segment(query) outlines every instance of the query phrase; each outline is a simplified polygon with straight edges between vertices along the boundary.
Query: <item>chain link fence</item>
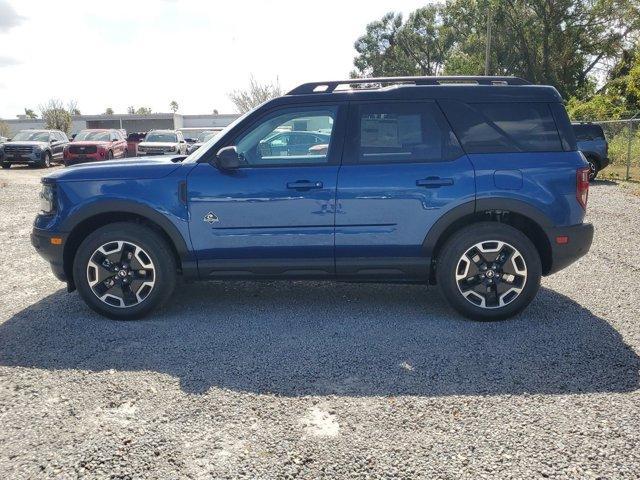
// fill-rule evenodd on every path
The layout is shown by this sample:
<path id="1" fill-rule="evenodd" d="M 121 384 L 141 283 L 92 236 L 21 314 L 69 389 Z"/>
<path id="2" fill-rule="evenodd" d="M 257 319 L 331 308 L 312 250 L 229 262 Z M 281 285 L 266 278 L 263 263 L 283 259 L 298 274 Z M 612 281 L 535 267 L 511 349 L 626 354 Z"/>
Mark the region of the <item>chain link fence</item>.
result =
<path id="1" fill-rule="evenodd" d="M 602 127 L 608 144 L 608 154 L 610 161 L 610 165 L 600 172 L 599 179 L 606 179 L 640 181 L 640 117 L 627 120 L 617 120 L 597 121 L 591 122 Z"/>

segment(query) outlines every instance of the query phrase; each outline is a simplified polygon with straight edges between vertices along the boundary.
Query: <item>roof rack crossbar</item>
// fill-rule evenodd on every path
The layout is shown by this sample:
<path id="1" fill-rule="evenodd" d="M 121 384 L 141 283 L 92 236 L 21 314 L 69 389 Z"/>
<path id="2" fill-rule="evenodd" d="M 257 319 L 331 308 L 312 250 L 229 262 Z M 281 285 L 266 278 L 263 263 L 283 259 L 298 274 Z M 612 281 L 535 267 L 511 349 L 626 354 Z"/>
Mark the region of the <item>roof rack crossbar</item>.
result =
<path id="1" fill-rule="evenodd" d="M 337 80 L 321 82 L 313 82 L 302 84 L 288 92 L 287 95 L 298 95 L 316 93 L 333 93 L 340 85 L 381 84 L 403 84 L 426 85 L 434 85 L 464 83 L 474 83 L 478 85 L 528 85 L 531 83 L 519 77 L 507 76 L 426 76 L 422 77 L 416 76 L 408 77 L 390 77 L 368 78 L 357 78 L 345 80 Z"/>

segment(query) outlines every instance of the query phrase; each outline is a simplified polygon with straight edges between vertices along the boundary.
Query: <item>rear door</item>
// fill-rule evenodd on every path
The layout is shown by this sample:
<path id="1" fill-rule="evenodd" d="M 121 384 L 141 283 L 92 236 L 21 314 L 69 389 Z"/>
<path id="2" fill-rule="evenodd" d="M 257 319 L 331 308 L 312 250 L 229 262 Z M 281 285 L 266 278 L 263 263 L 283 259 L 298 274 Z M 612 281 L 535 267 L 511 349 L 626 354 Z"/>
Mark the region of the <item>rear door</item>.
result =
<path id="1" fill-rule="evenodd" d="M 191 239 L 197 256 L 200 273 L 205 278 L 232 276 L 309 277 L 334 275 L 334 226 L 336 183 L 343 140 L 346 105 L 321 103 L 295 107 L 282 107 L 269 111 L 225 145 L 235 145 L 243 160 L 242 166 L 236 170 L 224 172 L 207 163 L 199 163 L 188 176 L 188 193 Z M 318 152 L 283 147 L 273 151 L 267 144 L 279 131 L 313 131 L 327 129 L 332 132 L 328 151 Z"/>
<path id="2" fill-rule="evenodd" d="M 437 104 L 431 101 L 412 102 L 352 102 L 349 115 L 349 127 L 343 162 L 338 178 L 336 217 L 336 273 L 343 277 L 364 277 L 410 279 L 425 279 L 428 274 L 428 265 L 422 245 L 430 228 L 448 210 L 466 202 L 475 202 L 474 172 L 471 163 L 463 152 Z"/>

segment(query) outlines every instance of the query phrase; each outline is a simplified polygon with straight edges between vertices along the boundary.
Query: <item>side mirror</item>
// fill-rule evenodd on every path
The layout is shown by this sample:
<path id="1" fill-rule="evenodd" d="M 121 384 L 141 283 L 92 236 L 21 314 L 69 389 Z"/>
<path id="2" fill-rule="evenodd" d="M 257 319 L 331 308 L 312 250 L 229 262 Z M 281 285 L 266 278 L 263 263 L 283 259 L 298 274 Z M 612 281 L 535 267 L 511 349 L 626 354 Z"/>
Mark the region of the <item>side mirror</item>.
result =
<path id="1" fill-rule="evenodd" d="M 221 170 L 233 170 L 239 168 L 240 164 L 240 157 L 235 146 L 230 146 L 220 149 L 217 153 L 215 159 L 215 165 Z"/>
<path id="2" fill-rule="evenodd" d="M 53 144 L 58 143 L 58 140 L 55 139 L 51 139 L 50 142 L 50 144 Z"/>

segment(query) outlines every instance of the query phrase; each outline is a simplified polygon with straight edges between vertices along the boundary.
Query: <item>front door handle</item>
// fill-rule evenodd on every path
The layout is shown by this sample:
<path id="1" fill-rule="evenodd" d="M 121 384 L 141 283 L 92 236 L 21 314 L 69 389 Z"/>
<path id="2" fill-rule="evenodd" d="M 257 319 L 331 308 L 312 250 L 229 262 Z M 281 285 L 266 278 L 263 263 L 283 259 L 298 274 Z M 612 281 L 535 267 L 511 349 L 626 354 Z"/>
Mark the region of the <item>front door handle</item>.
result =
<path id="1" fill-rule="evenodd" d="M 428 177 L 428 178 L 417 180 L 415 185 L 427 188 L 438 188 L 444 186 L 451 186 L 454 182 L 452 178 Z"/>
<path id="2" fill-rule="evenodd" d="M 323 188 L 323 182 L 319 181 L 313 182 L 304 180 L 302 181 L 290 182 L 286 184 L 288 189 L 293 189 L 302 191 L 304 190 L 319 189 Z"/>

